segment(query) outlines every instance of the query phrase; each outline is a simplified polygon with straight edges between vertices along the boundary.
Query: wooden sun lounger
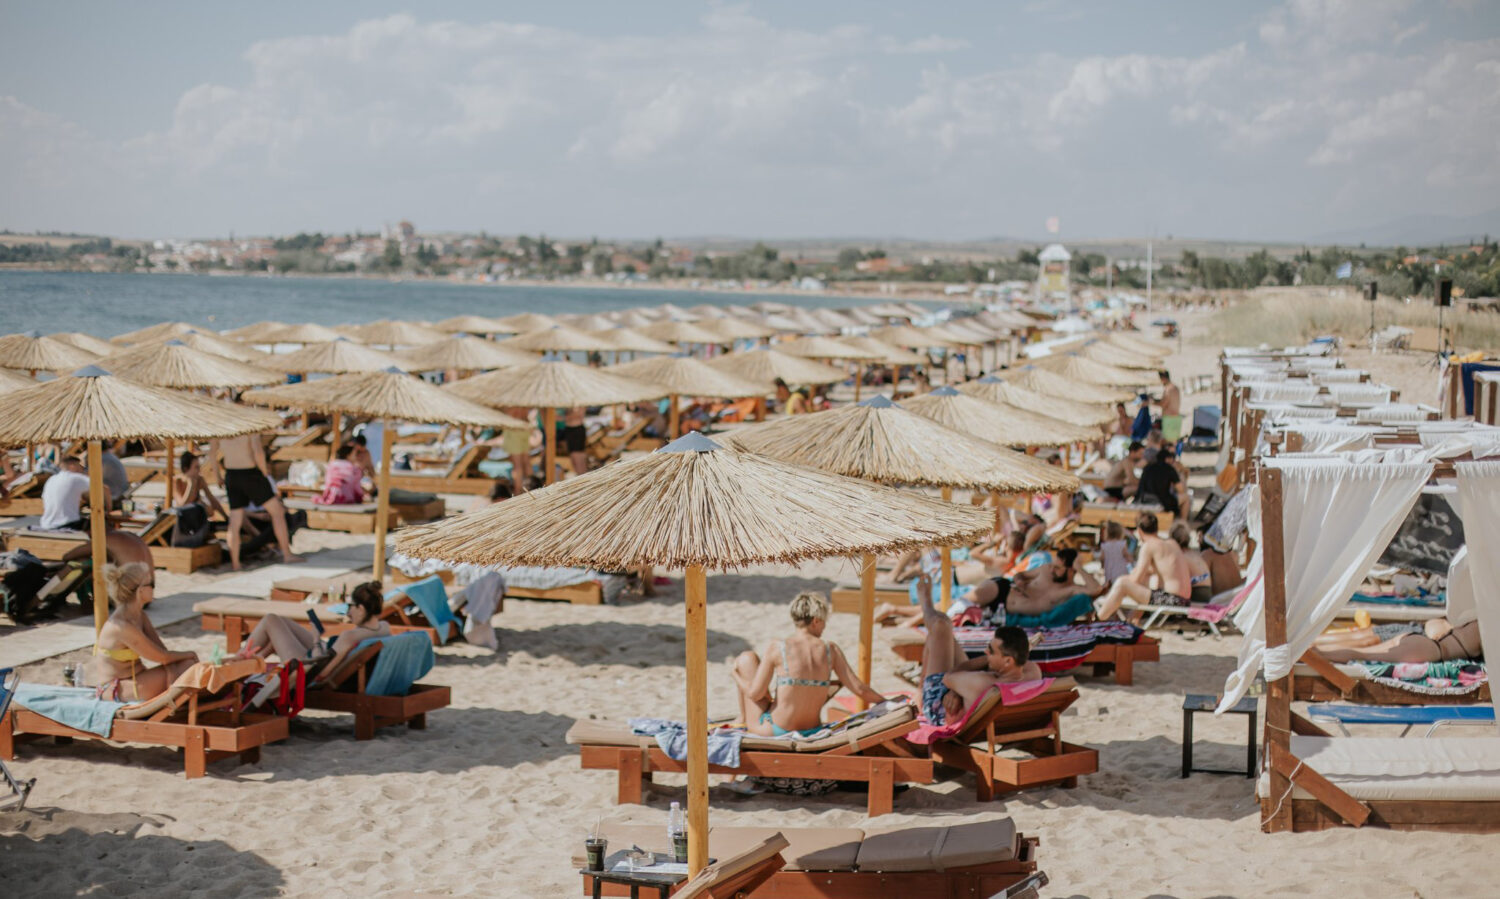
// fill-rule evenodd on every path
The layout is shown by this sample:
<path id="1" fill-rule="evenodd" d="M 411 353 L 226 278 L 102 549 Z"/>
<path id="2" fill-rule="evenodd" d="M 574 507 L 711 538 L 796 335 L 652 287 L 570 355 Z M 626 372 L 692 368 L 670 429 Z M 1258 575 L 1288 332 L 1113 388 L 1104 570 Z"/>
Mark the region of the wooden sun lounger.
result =
<path id="1" fill-rule="evenodd" d="M 1079 696 L 1072 677 L 1056 678 L 1045 693 L 1017 706 L 1002 704 L 998 691 L 989 692 L 962 732 L 949 739 L 936 741 L 928 747 L 933 759 L 949 766 L 976 773 L 978 801 L 990 801 L 1000 794 L 1051 783 L 1070 788 L 1076 786 L 1078 776 L 1098 772 L 1098 751 L 1062 740 L 1060 716 Z M 1016 759 L 999 753 L 1007 745 L 1030 753 L 1032 758 Z"/>
<path id="2" fill-rule="evenodd" d="M 374 695 L 366 692 L 366 686 L 382 647 L 381 643 L 374 643 L 349 657 L 315 689 L 309 689 L 305 694 L 306 708 L 353 713 L 355 717 L 355 738 L 360 741 L 373 739 L 378 728 L 403 724 L 414 730 L 425 730 L 427 713 L 448 706 L 451 702 L 451 689 L 445 685 L 413 684 L 406 694 L 401 696 Z"/>
<path id="3" fill-rule="evenodd" d="M 869 785 L 867 814 L 872 817 L 892 812 L 895 783 L 932 783 L 934 763 L 909 749 L 901 738 L 918 726 L 914 707 L 904 707 L 841 733 L 815 741 L 796 741 L 747 735 L 743 740 L 738 769 L 710 765 L 710 773 L 789 778 L 828 779 L 865 782 Z M 672 759 L 656 745 L 654 738 L 635 735 L 627 728 L 581 719 L 568 731 L 566 742 L 580 746 L 581 768 L 618 771 L 617 803 L 640 803 L 653 772 L 686 772 L 685 762 Z"/>
<path id="4" fill-rule="evenodd" d="M 133 526 L 118 529 L 139 536 L 149 547 L 154 567 L 180 574 L 188 574 L 200 568 L 218 565 L 222 560 L 222 549 L 217 542 L 210 541 L 199 547 L 175 547 L 170 545 L 171 534 L 176 522 L 175 515 L 167 511 L 148 521 L 138 522 Z M 88 545 L 91 536 L 85 531 L 35 531 L 27 529 L 14 529 L 3 532 L 6 550 L 24 548 L 43 561 L 62 561 L 73 551 Z"/>
<path id="5" fill-rule="evenodd" d="M 262 619 L 268 615 L 279 615 L 311 630 L 312 624 L 305 614 L 308 608 L 316 611 L 327 635 L 337 635 L 352 628 L 351 624 L 322 605 L 296 605 L 285 602 L 230 596 L 220 596 L 197 602 L 192 609 L 202 616 L 200 625 L 203 630 L 224 632 L 227 652 L 237 652 L 245 639 L 251 634 Z M 390 622 L 393 633 L 420 631 L 428 635 L 436 646 L 439 641 L 435 629 L 424 625 Z M 395 618 L 396 612 L 391 609 L 390 615 Z"/>
<path id="6" fill-rule="evenodd" d="M 328 424 L 317 424 L 293 434 L 275 436 L 267 453 L 271 462 L 288 463 L 295 461 L 308 460 L 326 463 L 330 460 L 332 445 L 327 439 L 332 431 Z"/>
<path id="7" fill-rule="evenodd" d="M 718 895 L 753 896 L 757 899 L 888 899 L 895 896 L 916 899 L 1020 899 L 1009 891 L 1034 878 L 1045 884 L 1037 869 L 1038 839 L 1019 833 L 1009 817 L 955 824 L 900 825 L 888 828 L 783 827 L 710 827 L 708 854 L 730 866 L 763 857 L 765 841 L 780 837 L 787 845 L 778 852 L 783 864 L 752 892 L 696 894 L 680 890 L 673 896 Z M 661 827 L 606 821 L 599 831 L 608 841 L 610 852 L 635 845 L 656 852 L 668 851 Z M 602 883 L 601 896 L 627 896 L 628 886 Z M 593 895 L 593 878 L 583 875 L 583 896 Z M 581 851 L 574 859 L 576 869 L 585 867 Z"/>
<path id="8" fill-rule="evenodd" d="M 1134 663 L 1155 662 L 1160 660 L 1160 643 L 1153 638 L 1143 635 L 1136 644 L 1099 643 L 1079 663 L 1079 667 L 1086 665 L 1092 666 L 1094 677 L 1102 677 L 1112 673 L 1115 683 L 1122 686 L 1133 685 L 1133 667 Z M 925 639 L 920 632 L 913 628 L 896 628 L 892 634 L 892 650 L 899 657 L 908 662 L 921 662 Z"/>
<path id="9" fill-rule="evenodd" d="M 1292 671 L 1293 701 L 1319 702 L 1340 701 L 1374 705 L 1465 705 L 1491 701 L 1491 687 L 1487 681 L 1468 693 L 1432 694 L 1409 690 L 1355 676 L 1345 671 L 1314 649 L 1309 649 Z"/>
<path id="10" fill-rule="evenodd" d="M 125 469 L 129 480 L 131 484 L 137 484 L 144 483 L 154 478 L 164 476 L 166 468 L 165 459 L 145 456 L 130 456 L 120 460 Z"/>
<path id="11" fill-rule="evenodd" d="M 288 719 L 273 715 L 238 711 L 242 681 L 235 681 L 219 697 L 208 697 L 200 689 L 174 687 L 154 699 L 121 709 L 107 741 L 113 743 L 132 743 L 183 748 L 185 776 L 190 779 L 205 776 L 207 763 L 234 756 L 244 763 L 258 763 L 261 746 L 287 738 Z M 43 736 L 54 736 L 62 744 L 74 739 L 106 741 L 96 734 L 72 728 L 12 703 L 0 725 L 0 758 L 15 759 L 16 743 Z"/>
<path id="12" fill-rule="evenodd" d="M 351 592 L 359 585 L 373 581 L 374 577 L 368 572 L 351 572 L 333 577 L 301 576 L 273 581 L 268 599 L 280 601 L 302 602 L 315 595 L 329 597 Z M 325 599 L 319 601 L 332 601 Z"/>
<path id="13" fill-rule="evenodd" d="M 7 497 L 0 499 L 0 517 L 40 516 L 44 511 L 41 493 L 49 474 L 37 471 L 23 475 L 11 483 Z"/>
<path id="14" fill-rule="evenodd" d="M 854 614 L 860 614 L 862 602 L 862 591 L 860 585 L 838 585 L 829 592 L 833 611 Z M 885 603 L 900 605 L 910 604 L 910 596 L 908 586 L 876 583 L 874 594 L 874 605 Z"/>
<path id="15" fill-rule="evenodd" d="M 304 499 L 284 499 L 285 508 L 307 512 L 307 529 L 344 532 L 352 534 L 374 534 L 377 528 L 379 505 L 374 502 L 355 504 L 323 505 Z M 386 510 L 386 531 L 395 529 L 400 521 L 396 508 L 389 506 Z"/>
<path id="16" fill-rule="evenodd" d="M 1155 505 L 1140 505 L 1124 503 L 1101 503 L 1087 502 L 1078 507 L 1078 525 L 1090 527 L 1100 527 L 1109 520 L 1117 521 L 1129 531 L 1135 528 L 1139 514 L 1148 511 L 1157 515 L 1159 532 L 1164 533 L 1169 531 L 1175 519 L 1172 514 Z"/>
<path id="17" fill-rule="evenodd" d="M 568 602 L 572 604 L 589 605 L 602 605 L 604 601 L 602 585 L 596 579 L 552 588 L 532 588 L 513 586 L 506 583 L 504 598 L 533 599 Z M 393 568 L 389 574 L 390 583 L 397 586 L 413 582 L 419 579 L 410 577 Z M 444 570 L 436 573 L 448 587 L 454 582 L 451 571 Z"/>
<path id="18" fill-rule="evenodd" d="M 393 471 L 390 476 L 390 487 L 424 492 L 487 495 L 496 480 L 480 473 L 478 466 L 488 455 L 491 447 L 483 444 L 476 444 L 466 448 L 444 469 L 427 472 L 417 471 Z"/>

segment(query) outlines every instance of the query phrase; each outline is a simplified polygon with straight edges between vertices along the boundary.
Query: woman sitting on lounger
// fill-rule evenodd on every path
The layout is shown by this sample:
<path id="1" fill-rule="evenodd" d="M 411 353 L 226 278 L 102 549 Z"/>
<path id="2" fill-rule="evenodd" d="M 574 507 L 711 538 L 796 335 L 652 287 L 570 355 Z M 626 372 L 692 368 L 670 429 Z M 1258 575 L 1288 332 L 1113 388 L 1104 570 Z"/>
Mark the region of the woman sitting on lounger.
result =
<path id="1" fill-rule="evenodd" d="M 86 684 L 97 687 L 100 697 L 122 701 L 140 701 L 152 698 L 167 690 L 179 675 L 199 660 L 194 652 L 175 652 L 167 649 L 143 609 L 154 593 L 154 568 L 140 561 L 109 567 L 106 574 L 114 610 L 98 634 L 93 656 L 84 668 Z M 157 667 L 147 667 L 146 662 L 155 662 Z"/>
<path id="2" fill-rule="evenodd" d="M 792 602 L 789 610 L 797 631 L 787 639 L 769 644 L 762 656 L 748 650 L 735 659 L 731 672 L 739 693 L 742 717 L 747 730 L 753 734 L 777 736 L 795 732 L 811 733 L 822 727 L 821 710 L 830 698 L 835 678 L 857 696 L 873 704 L 884 701 L 884 697 L 865 684 L 850 667 L 838 646 L 821 639 L 831 607 L 827 596 L 817 592 L 802 592 Z"/>
<path id="3" fill-rule="evenodd" d="M 357 447 L 354 443 L 341 444 L 335 454 L 336 458 L 329 462 L 326 471 L 323 491 L 314 502 L 324 505 L 353 505 L 365 502 L 369 495 L 365 490 L 362 482 L 364 473 L 361 467 L 352 459 Z"/>
<path id="4" fill-rule="evenodd" d="M 1477 619 L 1454 627 L 1447 619 L 1438 618 L 1425 622 L 1422 633 L 1410 632 L 1382 641 L 1372 628 L 1363 628 L 1319 637 L 1314 647 L 1332 662 L 1362 660 L 1399 663 L 1435 662 L 1456 659 L 1480 659 L 1483 653 Z"/>
<path id="5" fill-rule="evenodd" d="M 385 603 L 379 583 L 371 582 L 357 586 L 349 599 L 347 616 L 353 627 L 337 636 L 332 643 L 332 656 L 322 668 L 318 680 L 337 669 L 348 655 L 364 640 L 392 635 L 390 625 L 379 617 Z M 239 652 L 240 657 L 259 656 L 264 659 L 274 655 L 282 661 L 305 660 L 314 655 L 318 642 L 317 635 L 291 618 L 278 615 L 267 615 L 262 619 Z"/>

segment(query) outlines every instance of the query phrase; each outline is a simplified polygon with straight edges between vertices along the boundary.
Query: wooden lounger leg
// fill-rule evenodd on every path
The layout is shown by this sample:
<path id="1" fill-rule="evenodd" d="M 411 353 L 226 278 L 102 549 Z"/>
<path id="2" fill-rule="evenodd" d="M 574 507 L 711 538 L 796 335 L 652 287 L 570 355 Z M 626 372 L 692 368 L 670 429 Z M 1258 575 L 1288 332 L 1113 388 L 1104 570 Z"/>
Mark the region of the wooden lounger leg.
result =
<path id="1" fill-rule="evenodd" d="M 259 763 L 261 756 L 261 747 L 255 746 L 242 751 L 238 755 L 240 764 L 255 764 Z"/>
<path id="2" fill-rule="evenodd" d="M 376 727 L 375 714 L 371 711 L 366 709 L 356 710 L 355 735 L 357 741 L 366 741 L 375 738 Z"/>
<path id="3" fill-rule="evenodd" d="M 244 619 L 237 616 L 225 616 L 224 628 L 226 643 L 226 652 L 235 654 L 240 648 L 244 633 Z"/>
<path id="4" fill-rule="evenodd" d="M 1129 686 L 1133 684 L 1133 654 L 1128 647 L 1120 647 L 1115 659 L 1115 681 L 1118 685 Z"/>
<path id="5" fill-rule="evenodd" d="M 872 817 L 891 813 L 893 809 L 894 777 L 894 766 L 892 760 L 878 759 L 871 762 L 870 775 L 868 785 L 868 797 L 867 816 Z"/>
<path id="6" fill-rule="evenodd" d="M 625 749 L 619 753 L 617 804 L 640 804 L 643 799 L 643 787 L 646 774 L 646 756 L 644 751 L 639 749 Z"/>
<path id="7" fill-rule="evenodd" d="M 0 758 L 9 761 L 15 759 L 14 716 L 14 712 L 7 712 L 3 720 L 0 720 Z"/>
<path id="8" fill-rule="evenodd" d="M 426 713 L 420 713 L 411 717 L 407 722 L 409 729 L 416 730 L 426 730 Z"/>
<path id="9" fill-rule="evenodd" d="M 206 772 L 207 757 L 206 750 L 206 734 L 202 728 L 193 728 L 188 730 L 184 747 L 184 757 L 185 775 L 187 779 L 202 778 Z"/>
<path id="10" fill-rule="evenodd" d="M 970 750 L 975 757 L 976 764 L 976 797 L 979 802 L 988 802 L 993 800 L 997 794 L 993 763 L 993 758 L 988 754 Z"/>

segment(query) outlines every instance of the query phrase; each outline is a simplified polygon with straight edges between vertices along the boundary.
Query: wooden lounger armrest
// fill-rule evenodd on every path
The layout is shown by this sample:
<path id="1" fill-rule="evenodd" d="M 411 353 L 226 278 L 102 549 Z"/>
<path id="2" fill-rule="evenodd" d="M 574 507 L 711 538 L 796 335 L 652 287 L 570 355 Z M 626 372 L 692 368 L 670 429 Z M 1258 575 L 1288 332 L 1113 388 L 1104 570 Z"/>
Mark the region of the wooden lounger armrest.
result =
<path id="1" fill-rule="evenodd" d="M 346 658 L 337 669 L 331 672 L 320 683 L 324 686 L 335 689 L 343 687 L 350 676 L 358 673 L 356 685 L 357 691 L 362 693 L 365 687 L 367 664 L 372 662 L 379 652 L 383 644 L 375 643 Z"/>
<path id="2" fill-rule="evenodd" d="M 1314 648 L 1309 648 L 1304 654 L 1301 661 L 1310 667 L 1339 691 L 1342 697 L 1346 699 L 1352 695 L 1356 688 L 1356 681 L 1353 677 L 1338 669 L 1333 663 Z"/>

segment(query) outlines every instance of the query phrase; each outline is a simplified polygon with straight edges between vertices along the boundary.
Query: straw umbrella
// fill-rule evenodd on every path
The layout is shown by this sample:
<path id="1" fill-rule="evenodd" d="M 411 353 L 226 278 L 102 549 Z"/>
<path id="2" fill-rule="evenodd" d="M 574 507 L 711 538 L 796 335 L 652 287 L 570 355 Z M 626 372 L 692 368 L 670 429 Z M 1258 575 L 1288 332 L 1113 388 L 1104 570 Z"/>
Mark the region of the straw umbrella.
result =
<path id="1" fill-rule="evenodd" d="M 654 314 L 660 319 L 667 319 L 682 322 L 696 322 L 699 317 L 688 310 L 671 303 L 665 303 L 648 310 L 648 314 Z"/>
<path id="2" fill-rule="evenodd" d="M 901 407 L 881 395 L 864 402 L 816 415 L 794 416 L 732 432 L 726 439 L 742 449 L 841 475 L 887 484 L 939 487 L 946 502 L 954 488 L 1009 493 L 1079 489 L 1079 478 L 1025 455 L 965 435 Z M 860 676 L 868 677 L 872 660 L 875 559 L 868 555 L 863 563 L 859 664 Z M 951 551 L 944 549 L 942 559 L 942 606 L 946 611 L 952 592 Z"/>
<path id="3" fill-rule="evenodd" d="M 339 337 L 330 341 L 311 344 L 291 353 L 271 355 L 267 358 L 266 367 L 289 374 L 302 374 L 315 373 L 338 374 L 381 371 L 398 364 L 397 358 L 391 354 L 356 343 L 345 337 Z"/>
<path id="4" fill-rule="evenodd" d="M 117 345 L 127 345 L 177 336 L 196 330 L 196 326 L 183 322 L 165 322 L 117 335 L 109 340 Z"/>
<path id="5" fill-rule="evenodd" d="M 194 440 L 237 436 L 273 428 L 278 420 L 275 415 L 130 381 L 96 366 L 86 366 L 70 375 L 0 396 L 0 445 L 27 445 L 50 442 L 86 441 L 90 484 L 89 499 L 96 635 L 108 615 L 108 599 L 105 581 L 107 503 L 102 475 L 102 443 L 119 439 L 161 439 Z"/>
<path id="6" fill-rule="evenodd" d="M 405 530 L 396 543 L 399 550 L 412 556 L 486 565 L 587 566 L 611 571 L 654 565 L 684 569 L 689 872 L 694 875 L 707 863 L 708 837 L 706 570 L 736 568 L 764 562 L 791 563 L 835 556 L 857 556 L 909 547 L 958 542 L 982 534 L 989 519 L 980 511 L 726 449 L 702 434 L 690 434 L 651 454 L 625 459 L 585 475 L 448 521 Z"/>
<path id="7" fill-rule="evenodd" d="M 463 398 L 492 407 L 531 407 L 540 409 L 544 436 L 544 479 L 549 484 L 555 480 L 556 439 L 556 408 L 629 403 L 659 399 L 667 395 L 666 389 L 602 370 L 574 364 L 557 357 L 545 357 L 537 361 L 445 385 L 442 389 Z"/>
<path id="8" fill-rule="evenodd" d="M 464 314 L 445 319 L 436 323 L 435 328 L 442 331 L 453 333 L 467 333 L 477 335 L 484 335 L 498 333 L 507 333 L 507 328 L 496 319 L 472 314 Z"/>
<path id="9" fill-rule="evenodd" d="M 1160 359 L 1137 353 L 1103 341 L 1095 340 L 1087 343 L 1078 351 L 1080 356 L 1091 360 L 1120 368 L 1154 370 L 1159 368 Z"/>
<path id="10" fill-rule="evenodd" d="M 901 366 L 924 365 L 930 362 L 928 358 L 914 352 L 868 336 L 849 336 L 838 339 L 849 346 L 876 354 L 870 361 L 884 365 Z"/>
<path id="11" fill-rule="evenodd" d="M 947 427 L 996 444 L 1015 447 L 1060 447 L 1096 439 L 1099 435 L 1098 429 L 1073 424 L 1011 406 L 992 402 L 963 393 L 951 386 L 943 386 L 926 394 L 902 401 L 902 407 L 939 423 Z"/>
<path id="12" fill-rule="evenodd" d="M 784 352 L 775 347 L 759 347 L 722 355 L 706 362 L 709 366 L 770 387 L 779 379 L 790 384 L 806 384 L 817 385 L 839 383 L 847 378 L 847 372 L 833 366 Z"/>
<path id="13" fill-rule="evenodd" d="M 174 338 L 161 343 L 149 342 L 113 354 L 104 361 L 114 375 L 151 386 L 186 390 L 224 388 L 242 388 L 276 384 L 285 380 L 282 374 L 195 349 L 178 339 Z M 165 440 L 165 479 L 168 504 L 171 502 L 174 467 L 174 440 L 170 437 Z"/>
<path id="14" fill-rule="evenodd" d="M 367 324 L 355 326 L 350 329 L 355 337 L 366 344 L 373 346 L 383 346 L 393 351 L 398 346 L 421 346 L 443 340 L 447 335 L 444 331 L 413 322 L 388 319 L 382 319 Z"/>
<path id="15" fill-rule="evenodd" d="M 57 340 L 99 356 L 108 355 L 118 350 L 118 346 L 95 336 L 81 332 L 74 331 L 72 332 L 60 332 L 49 335 L 53 340 Z"/>
<path id="16" fill-rule="evenodd" d="M 992 374 L 956 386 L 960 392 L 986 400 L 1007 405 L 1074 424 L 1097 429 L 1114 420 L 1114 415 L 1106 405 L 1077 401 L 1041 392 L 999 374 Z"/>
<path id="17" fill-rule="evenodd" d="M 1074 380 L 1108 387 L 1124 389 L 1128 393 L 1134 393 L 1129 388 L 1144 386 L 1156 380 L 1154 375 L 1137 369 L 1127 369 L 1089 359 L 1075 351 L 1059 355 L 1055 354 L 1034 360 L 1033 364 Z"/>
<path id="18" fill-rule="evenodd" d="M 1164 358 L 1171 350 L 1157 342 L 1138 333 L 1126 332 L 1113 332 L 1103 337 L 1104 341 L 1132 352 L 1157 358 Z"/>
<path id="19" fill-rule="evenodd" d="M 501 318 L 496 321 L 502 326 L 503 333 L 524 334 L 552 327 L 559 323 L 548 315 L 527 312 Z"/>
<path id="20" fill-rule="evenodd" d="M 646 334 L 656 339 L 679 345 L 727 345 L 734 342 L 693 322 L 675 319 L 667 319 L 641 330 Z"/>
<path id="21" fill-rule="evenodd" d="M 395 433 L 390 423 L 397 420 L 425 423 L 442 423 L 483 427 L 524 428 L 527 424 L 497 411 L 450 394 L 394 367 L 382 371 L 347 374 L 317 381 L 306 382 L 246 393 L 243 398 L 246 402 L 264 406 L 298 408 L 330 414 L 343 414 L 382 420 L 383 430 L 381 442 L 373 568 L 376 578 L 383 580 L 385 565 L 385 540 L 389 505 L 391 454 Z"/>
<path id="22" fill-rule="evenodd" d="M 68 370 L 91 363 L 99 357 L 95 354 L 51 337 L 42 336 L 38 331 L 33 330 L 0 338 L 0 367 L 27 371 L 34 377 L 37 371 L 49 371 Z"/>
<path id="23" fill-rule="evenodd" d="M 308 323 L 290 325 L 265 332 L 259 342 L 274 344 L 282 343 L 307 345 L 331 342 L 348 338 L 337 330 L 321 325 Z"/>
<path id="24" fill-rule="evenodd" d="M 502 340 L 498 343 L 508 349 L 547 353 L 574 352 L 586 352 L 616 349 L 609 340 L 600 334 L 584 332 L 559 324 L 552 325 Z"/>
<path id="25" fill-rule="evenodd" d="M 633 328 L 617 325 L 594 332 L 608 340 L 615 352 L 666 354 L 678 352 L 675 346 L 648 336 Z"/>
<path id="26" fill-rule="evenodd" d="M 33 378 L 5 369 L 0 369 L 0 395 L 17 390 L 35 386 L 39 383 Z"/>
<path id="27" fill-rule="evenodd" d="M 621 325 L 633 328 L 645 328 L 655 325 L 658 320 L 646 314 L 641 309 L 634 308 L 605 314 Z"/>
<path id="28" fill-rule="evenodd" d="M 706 319 L 696 324 L 700 329 L 709 333 L 724 341 L 747 340 L 756 340 L 768 338 L 776 334 L 775 330 L 762 324 L 735 317 L 723 316 L 716 318 Z"/>
<path id="29" fill-rule="evenodd" d="M 862 349 L 834 337 L 820 336 L 804 336 L 777 344 L 776 348 L 784 353 L 805 358 L 835 361 L 851 361 L 856 363 L 855 388 L 855 400 L 858 401 L 862 385 L 864 366 L 868 361 L 878 358 L 880 354 L 872 350 Z"/>
<path id="30" fill-rule="evenodd" d="M 683 395 L 731 399 L 764 396 L 764 385 L 710 366 L 699 360 L 684 356 L 658 356 L 610 367 L 610 372 L 643 382 L 658 385 L 668 391 L 669 438 L 674 439 L 679 435 L 679 397 Z"/>
<path id="31" fill-rule="evenodd" d="M 268 343 L 267 338 L 290 327 L 287 323 L 267 320 L 250 324 L 221 332 L 221 336 L 228 339 L 244 341 L 250 343 Z"/>
<path id="32" fill-rule="evenodd" d="M 415 371 L 485 371 L 530 363 L 536 360 L 535 355 L 519 350 L 508 348 L 461 331 L 452 336 L 397 354 L 405 365 Z"/>
<path id="33" fill-rule="evenodd" d="M 617 322 L 605 313 L 593 313 L 558 316 L 559 322 L 576 330 L 593 332 L 612 329 L 618 326 Z"/>
<path id="34" fill-rule="evenodd" d="M 177 336 L 146 341 L 133 345 L 132 349 L 149 346 L 158 346 L 168 341 L 173 340 L 199 351 L 253 365 L 262 365 L 267 359 L 267 354 L 246 346 L 221 337 L 215 334 L 196 331 L 190 331 Z M 120 348 L 114 347 L 114 353 L 120 352 Z"/>
<path id="35" fill-rule="evenodd" d="M 1126 388 L 1095 383 L 1067 375 L 1057 370 L 1040 366 L 1032 363 L 1010 371 L 1009 378 L 1016 384 L 1054 397 L 1089 403 L 1110 404 L 1128 400 L 1135 392 Z"/>

